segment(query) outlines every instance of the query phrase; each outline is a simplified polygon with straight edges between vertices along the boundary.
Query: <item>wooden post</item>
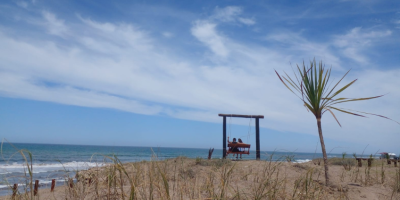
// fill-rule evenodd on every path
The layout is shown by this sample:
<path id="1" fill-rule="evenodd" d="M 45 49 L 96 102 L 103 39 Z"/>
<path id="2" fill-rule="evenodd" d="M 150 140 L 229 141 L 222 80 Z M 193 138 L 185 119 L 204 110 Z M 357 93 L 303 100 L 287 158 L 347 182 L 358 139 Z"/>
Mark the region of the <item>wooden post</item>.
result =
<path id="1" fill-rule="evenodd" d="M 371 167 L 372 165 L 372 160 L 374 159 L 370 158 L 368 160 L 368 167 Z"/>
<path id="2" fill-rule="evenodd" d="M 358 162 L 358 167 L 362 167 L 362 163 L 361 158 L 356 158 L 356 159 Z"/>
<path id="3" fill-rule="evenodd" d="M 16 196 L 18 191 L 18 184 L 14 184 L 13 187 L 12 192 L 13 190 L 12 198 L 13 196 L 13 200 Z"/>
<path id="4" fill-rule="evenodd" d="M 51 192 L 53 192 L 55 187 L 55 179 L 52 179 L 51 188 Z"/>
<path id="5" fill-rule="evenodd" d="M 68 180 L 69 187 L 72 188 L 73 188 L 73 180 L 74 179 L 70 178 Z"/>
<path id="6" fill-rule="evenodd" d="M 255 124 L 256 126 L 256 159 L 259 160 L 260 160 L 260 139 L 259 132 L 260 134 L 259 127 L 259 118 L 256 118 Z"/>
<path id="7" fill-rule="evenodd" d="M 226 116 L 223 116 L 223 157 L 225 160 L 226 156 Z"/>
<path id="8" fill-rule="evenodd" d="M 39 180 L 35 180 L 34 191 L 34 196 L 36 196 L 38 192 L 39 182 Z"/>
<path id="9" fill-rule="evenodd" d="M 211 159 L 213 151 L 214 151 L 214 148 L 210 149 L 212 148 L 209 149 L 208 160 L 210 160 Z"/>

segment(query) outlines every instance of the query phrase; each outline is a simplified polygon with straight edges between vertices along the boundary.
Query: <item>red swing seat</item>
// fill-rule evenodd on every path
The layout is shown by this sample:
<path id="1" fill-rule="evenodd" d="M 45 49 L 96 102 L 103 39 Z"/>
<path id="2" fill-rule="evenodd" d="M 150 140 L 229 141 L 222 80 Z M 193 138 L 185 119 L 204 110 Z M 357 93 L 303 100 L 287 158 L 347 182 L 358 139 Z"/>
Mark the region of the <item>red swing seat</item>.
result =
<path id="1" fill-rule="evenodd" d="M 240 143 L 236 143 L 228 142 L 228 145 L 229 149 L 227 151 L 227 155 L 230 154 L 245 154 L 249 155 L 249 150 L 251 145 L 250 144 Z M 235 147 L 239 149 L 242 149 L 242 151 L 233 152 L 232 149 L 235 148 Z"/>

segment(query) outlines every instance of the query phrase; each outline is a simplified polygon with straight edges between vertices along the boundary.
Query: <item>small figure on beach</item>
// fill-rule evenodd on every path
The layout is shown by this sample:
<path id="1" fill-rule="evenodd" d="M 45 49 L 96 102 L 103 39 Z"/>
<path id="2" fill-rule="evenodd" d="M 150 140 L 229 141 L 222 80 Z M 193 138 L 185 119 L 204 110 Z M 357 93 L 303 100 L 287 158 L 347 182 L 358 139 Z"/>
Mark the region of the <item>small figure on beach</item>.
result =
<path id="1" fill-rule="evenodd" d="M 233 142 L 234 144 L 237 143 L 236 140 L 236 138 L 233 138 L 232 144 Z"/>
<path id="2" fill-rule="evenodd" d="M 239 147 L 230 147 L 229 151 L 230 150 L 232 152 L 239 152 L 241 151 L 237 148 Z M 233 144 L 237 144 L 236 138 L 233 138 L 232 143 Z M 236 160 L 238 158 L 238 154 L 232 154 L 234 155 L 232 156 L 235 157 L 235 155 L 236 155 Z M 229 136 L 228 139 L 228 144 L 232 142 L 229 141 Z"/>
<path id="3" fill-rule="evenodd" d="M 238 138 L 238 143 L 242 143 L 244 142 L 240 139 L 242 138 Z M 243 150 L 243 148 L 239 148 L 239 151 L 242 152 Z M 242 154 L 240 154 L 240 159 L 242 159 Z"/>

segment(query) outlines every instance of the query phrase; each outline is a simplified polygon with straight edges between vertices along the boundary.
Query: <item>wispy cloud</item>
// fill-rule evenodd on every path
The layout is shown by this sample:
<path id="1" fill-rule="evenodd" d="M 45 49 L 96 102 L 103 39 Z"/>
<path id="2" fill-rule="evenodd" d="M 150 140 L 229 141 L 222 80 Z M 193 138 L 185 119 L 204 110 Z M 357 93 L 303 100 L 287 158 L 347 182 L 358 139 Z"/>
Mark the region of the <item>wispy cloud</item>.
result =
<path id="1" fill-rule="evenodd" d="M 24 1 L 17 1 L 16 4 L 21 7 L 24 8 L 28 8 L 28 3 Z"/>
<path id="2" fill-rule="evenodd" d="M 395 24 L 395 28 L 398 29 L 400 29 L 400 19 L 397 19 L 392 22 Z"/>
<path id="3" fill-rule="evenodd" d="M 248 25 L 254 25 L 256 23 L 253 19 L 247 18 L 243 18 L 239 17 L 238 20 L 242 23 Z"/>
<path id="4" fill-rule="evenodd" d="M 311 41 L 300 34 L 302 33 L 295 33 L 287 31 L 282 31 L 265 36 L 265 40 L 276 43 L 278 44 L 274 46 L 276 50 L 281 52 L 281 54 L 285 54 L 290 57 L 294 60 L 303 60 L 306 62 L 313 60 L 314 58 L 318 60 L 322 60 L 332 66 L 336 69 L 340 69 L 342 68 L 339 57 L 330 49 L 330 45 L 331 45 L 329 41 L 325 42 L 317 42 Z"/>
<path id="5" fill-rule="evenodd" d="M 232 6 L 227 6 L 229 7 L 222 8 L 222 9 L 217 7 L 213 16 L 211 17 L 224 22 L 232 22 L 236 20 L 237 16 L 241 14 L 242 13 L 242 9 L 240 7 Z"/>
<path id="6" fill-rule="evenodd" d="M 30 77 L 26 77 L 8 73 L 2 73 L 0 76 L 1 80 L 0 85 L 8 85 L 8 87 L 3 87 L 0 89 L 1 93 L 11 97 L 21 98 L 25 98 L 42 101 L 53 102 L 64 104 L 88 107 L 94 107 L 111 108 L 119 110 L 137 113 L 141 114 L 152 115 L 160 113 L 162 107 L 156 106 L 149 106 L 134 100 L 132 100 L 94 91 L 92 90 L 85 90 L 74 88 L 70 85 L 66 85 L 55 87 L 49 87 L 42 84 L 38 83 Z"/>
<path id="7" fill-rule="evenodd" d="M 228 56 L 229 52 L 228 48 L 224 45 L 226 39 L 225 39 L 216 32 L 216 27 L 217 25 L 208 21 L 199 20 L 194 23 L 194 25 L 191 30 L 192 33 L 195 37 L 206 45 L 217 55 L 224 57 Z"/>
<path id="8" fill-rule="evenodd" d="M 361 64 L 365 64 L 368 63 L 369 59 L 361 53 L 363 50 L 374 42 L 379 41 L 379 39 L 388 36 L 392 34 L 391 30 L 381 31 L 364 31 L 361 27 L 357 27 L 350 30 L 347 34 L 335 36 L 334 45 L 343 51 L 343 56 L 347 57 L 356 61 Z"/>
<path id="9" fill-rule="evenodd" d="M 43 17 L 45 20 L 45 24 L 47 28 L 49 33 L 54 35 L 61 36 L 65 35 L 68 30 L 67 26 L 65 26 L 64 21 L 59 19 L 55 16 L 55 14 L 45 11 L 42 12 Z"/>
<path id="10" fill-rule="evenodd" d="M 76 38 L 81 39 L 84 44 L 89 48 L 100 51 L 105 50 L 112 52 L 119 53 L 123 53 L 125 48 L 134 49 L 141 51 L 147 51 L 153 47 L 149 37 L 147 37 L 147 33 L 139 28 L 131 24 L 127 24 L 123 23 L 119 24 L 105 23 L 101 23 L 93 21 L 90 19 L 86 19 L 78 16 L 85 26 L 87 25 L 87 33 L 82 32 L 81 35 L 76 34 Z M 92 41 L 96 39 L 95 43 L 101 45 L 97 48 Z M 111 51 L 107 48 L 111 48 L 115 50 L 119 49 L 123 51 Z"/>
<path id="11" fill-rule="evenodd" d="M 225 58 L 230 54 L 230 49 L 235 46 L 235 42 L 227 41 L 230 39 L 217 31 L 217 27 L 219 23 L 240 23 L 248 25 L 252 25 L 256 23 L 253 19 L 240 17 L 242 13 L 242 8 L 235 6 L 228 6 L 224 8 L 216 8 L 214 14 L 204 19 L 195 21 L 191 29 L 191 33 L 200 41 L 206 45 L 216 55 Z M 228 47 L 227 44 L 233 44 Z"/>
<path id="12" fill-rule="evenodd" d="M 162 32 L 162 35 L 166 38 L 170 38 L 174 36 L 171 32 L 170 32 L 164 31 L 166 32 Z"/>
<path id="13" fill-rule="evenodd" d="M 211 16 L 210 17 L 211 20 L 216 20 L 221 22 L 225 22 L 242 23 L 246 25 L 253 25 L 255 24 L 255 20 L 254 19 L 241 17 L 240 16 L 242 13 L 242 8 L 237 6 L 226 6 L 228 7 L 221 8 L 217 7 L 215 10 L 214 14 Z"/>

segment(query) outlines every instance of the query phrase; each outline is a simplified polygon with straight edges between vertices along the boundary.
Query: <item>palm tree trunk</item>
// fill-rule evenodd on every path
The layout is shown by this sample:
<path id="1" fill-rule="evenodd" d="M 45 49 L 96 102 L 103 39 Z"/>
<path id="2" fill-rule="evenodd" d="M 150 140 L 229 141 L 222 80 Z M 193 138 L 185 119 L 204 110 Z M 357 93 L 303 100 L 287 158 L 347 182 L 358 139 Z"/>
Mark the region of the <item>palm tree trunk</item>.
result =
<path id="1" fill-rule="evenodd" d="M 329 182 L 328 167 L 328 163 L 326 151 L 323 137 L 321 123 L 321 118 L 317 118 L 317 123 L 318 127 L 319 135 L 321 146 L 322 151 L 323 155 L 324 164 L 325 172 L 325 185 L 328 186 Z"/>

